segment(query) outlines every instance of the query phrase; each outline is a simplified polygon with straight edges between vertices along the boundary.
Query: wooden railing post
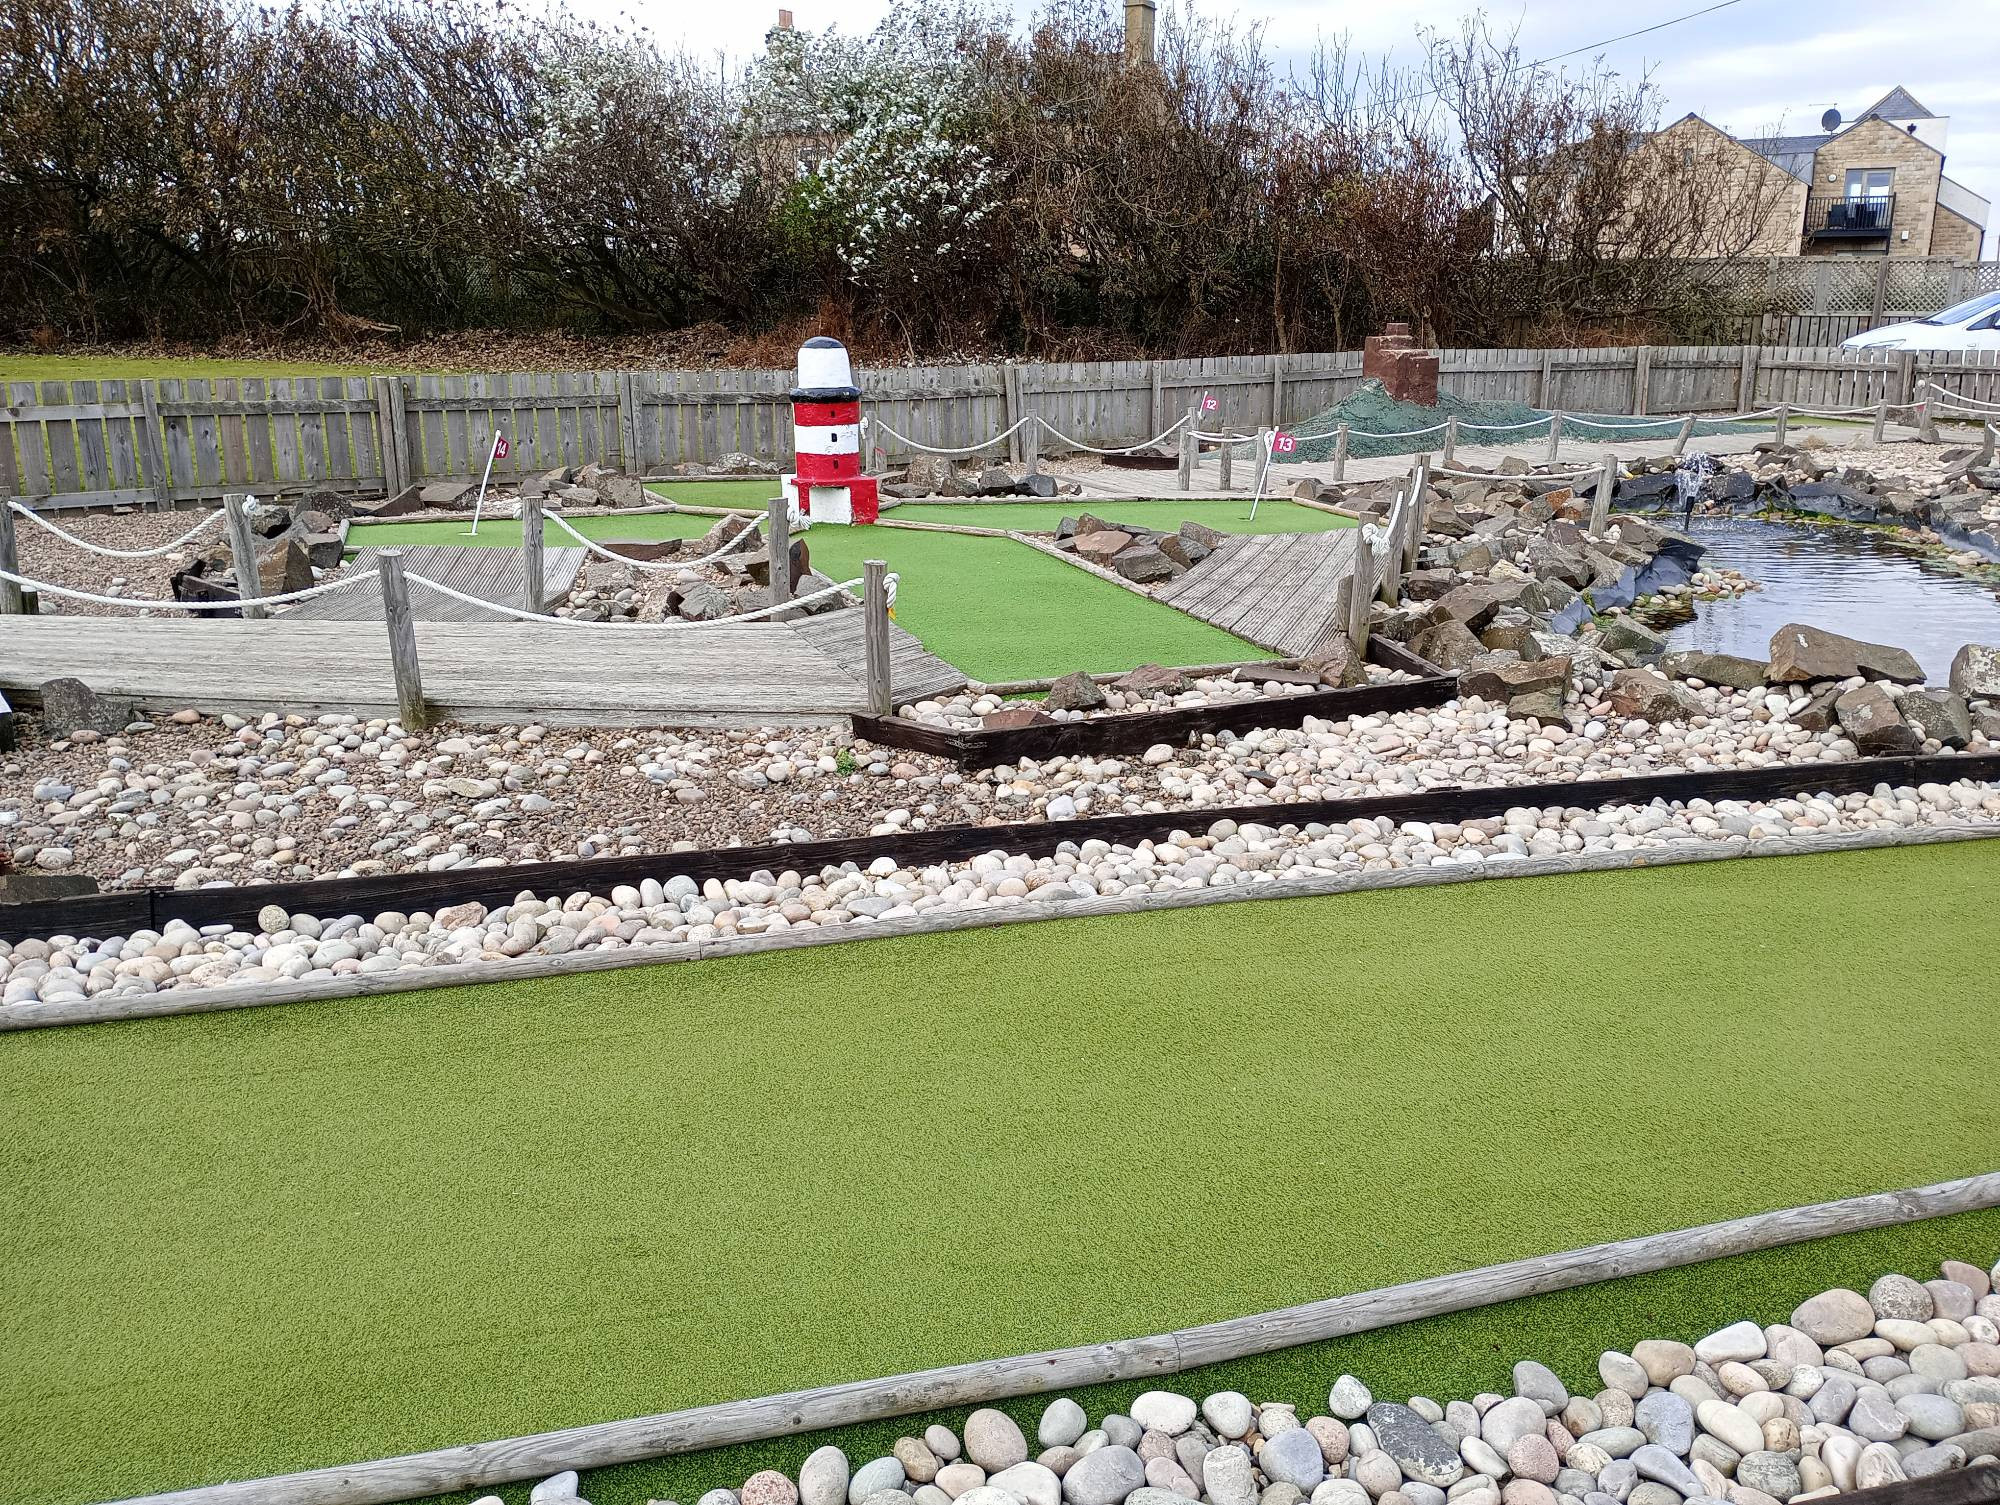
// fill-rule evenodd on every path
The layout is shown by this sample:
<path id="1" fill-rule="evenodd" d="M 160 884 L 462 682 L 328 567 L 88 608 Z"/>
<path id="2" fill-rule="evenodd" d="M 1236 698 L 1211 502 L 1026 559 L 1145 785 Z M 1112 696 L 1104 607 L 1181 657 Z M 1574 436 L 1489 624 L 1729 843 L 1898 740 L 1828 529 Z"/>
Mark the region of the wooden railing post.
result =
<path id="1" fill-rule="evenodd" d="M 1607 529 L 1613 491 L 1617 482 L 1618 466 L 1615 457 L 1607 452 L 1604 459 L 1593 498 L 1588 531 L 1593 536 L 1602 537 Z"/>
<path id="2" fill-rule="evenodd" d="M 540 613 L 544 610 L 544 529 L 542 496 L 538 493 L 523 496 L 521 508 L 523 577 L 523 608 L 529 612 Z"/>
<path id="3" fill-rule="evenodd" d="M 266 615 L 265 609 L 256 603 L 262 592 L 254 537 L 247 508 L 248 496 L 244 493 L 229 493 L 224 496 L 228 530 L 230 535 L 240 614 L 245 620 L 263 620 Z"/>
<path id="4" fill-rule="evenodd" d="M 20 574 L 16 535 L 15 515 L 10 498 L 0 497 L 0 569 L 16 574 Z M 24 614 L 25 609 L 23 588 L 11 581 L 0 579 L 0 615 Z"/>
<path id="5" fill-rule="evenodd" d="M 1031 413 L 1028 421 L 1022 432 L 1022 437 L 1026 454 L 1025 463 L 1025 473 L 1030 476 L 1039 474 L 1042 445 L 1042 426 L 1038 416 Z"/>
<path id="6" fill-rule="evenodd" d="M 1554 463 L 1558 457 L 1563 416 L 1559 410 L 1551 414 L 1545 463 Z"/>
<path id="7" fill-rule="evenodd" d="M 1885 401 L 1876 402 L 1872 428 L 1872 442 L 1879 447 L 1885 441 L 1885 431 L 1888 419 L 1889 404 Z"/>
<path id="8" fill-rule="evenodd" d="M 1350 445 L 1350 426 L 1344 422 L 1338 426 L 1333 461 L 1333 480 L 1338 481 L 1344 480 Z"/>
<path id="9" fill-rule="evenodd" d="M 1690 413 L 1683 420 L 1678 432 L 1673 452 L 1676 458 L 1684 456 L 1693 434 L 1696 418 Z"/>
<path id="10" fill-rule="evenodd" d="M 1219 489 L 1225 491 L 1233 490 L 1233 445 L 1225 440 L 1218 449 L 1218 475 Z"/>
<path id="11" fill-rule="evenodd" d="M 780 496 L 769 501 L 767 512 L 767 566 L 769 574 L 769 605 L 780 606 L 792 599 L 790 562 L 789 507 L 785 498 Z"/>
<path id="12" fill-rule="evenodd" d="M 1933 405 L 1928 395 L 1919 408 L 1920 419 L 1919 436 L 1922 442 L 1929 444 L 1940 443 L 1937 431 Z"/>
<path id="13" fill-rule="evenodd" d="M 1355 538 L 1354 564 L 1350 580 L 1346 628 L 1349 639 L 1356 651 L 1364 650 L 1366 644 L 1371 605 L 1374 597 L 1375 567 L 1372 525 L 1364 523 L 1354 530 Z"/>
<path id="14" fill-rule="evenodd" d="M 1787 403 L 1780 403 L 1776 416 L 1775 440 L 1780 449 L 1787 444 L 1791 405 Z"/>
<path id="15" fill-rule="evenodd" d="M 864 630 L 868 710 L 871 714 L 885 717 L 893 714 L 893 695 L 888 611 L 887 570 L 885 560 L 864 560 Z"/>
<path id="16" fill-rule="evenodd" d="M 1441 458 L 1441 464 L 1449 469 L 1453 464 L 1458 436 L 1459 418 L 1455 413 L 1447 416 Z"/>
<path id="17" fill-rule="evenodd" d="M 1192 477 L 1199 442 L 1195 434 L 1199 423 L 1199 406 L 1190 411 L 1187 426 L 1182 430 L 1177 479 L 1177 489 L 1185 493 L 1191 489 Z"/>
<path id="18" fill-rule="evenodd" d="M 405 730 L 419 730 L 428 725 L 407 584 L 404 576 L 402 549 L 391 547 L 380 550 L 376 556 L 392 668 L 398 704 L 398 718 Z"/>
<path id="19" fill-rule="evenodd" d="M 1428 507 L 1429 473 L 1428 456 L 1420 456 L 1413 470 L 1411 489 L 1412 506 L 1406 519 L 1407 530 L 1404 538 L 1400 541 L 1403 569 L 1407 572 L 1416 568 L 1422 540 L 1425 533 L 1425 513 Z"/>

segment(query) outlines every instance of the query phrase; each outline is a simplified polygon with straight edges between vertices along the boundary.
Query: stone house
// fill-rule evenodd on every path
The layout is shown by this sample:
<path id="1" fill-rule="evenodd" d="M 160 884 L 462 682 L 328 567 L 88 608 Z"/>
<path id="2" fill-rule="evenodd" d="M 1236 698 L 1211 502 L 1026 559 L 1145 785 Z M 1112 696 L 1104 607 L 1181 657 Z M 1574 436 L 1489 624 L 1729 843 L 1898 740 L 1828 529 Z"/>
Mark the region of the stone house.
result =
<path id="1" fill-rule="evenodd" d="M 1991 207 L 1988 201 L 1943 173 L 1949 118 L 1934 115 L 1899 85 L 1849 123 L 1829 109 L 1818 134 L 1740 139 L 1731 144 L 1750 150 L 1790 177 L 1805 192 L 1798 232 L 1791 245 L 1765 254 L 1874 254 L 1946 257 L 1975 261 L 1979 256 Z"/>

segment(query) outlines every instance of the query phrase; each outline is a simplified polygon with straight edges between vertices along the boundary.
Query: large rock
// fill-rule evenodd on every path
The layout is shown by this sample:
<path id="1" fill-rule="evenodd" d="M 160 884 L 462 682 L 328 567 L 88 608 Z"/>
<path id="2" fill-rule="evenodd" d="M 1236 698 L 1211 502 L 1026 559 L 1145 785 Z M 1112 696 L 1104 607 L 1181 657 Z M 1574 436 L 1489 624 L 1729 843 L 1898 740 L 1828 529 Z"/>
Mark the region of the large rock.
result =
<path id="1" fill-rule="evenodd" d="M 1900 708 L 1904 720 L 1923 738 L 1936 740 L 1946 747 L 1954 749 L 1964 748 L 1971 739 L 1972 727 L 1965 696 L 1954 690 L 1940 688 L 1912 689 L 1901 699 Z"/>
<path id="2" fill-rule="evenodd" d="M 1428 627 L 1414 635 L 1410 642 L 1411 649 L 1421 657 L 1447 671 L 1455 672 L 1469 666 L 1486 651 L 1477 638 L 1462 622 L 1451 620 Z"/>
<path id="3" fill-rule="evenodd" d="M 59 739 L 81 730 L 105 734 L 120 732 L 136 718 L 135 707 L 129 699 L 95 691 L 78 678 L 65 677 L 44 682 L 41 686 L 43 728 L 48 738 Z"/>
<path id="4" fill-rule="evenodd" d="M 1077 556 L 1100 566 L 1106 566 L 1123 550 L 1132 543 L 1132 535 L 1118 529 L 1099 529 L 1087 532 L 1079 531 L 1075 538 L 1074 552 Z"/>
<path id="5" fill-rule="evenodd" d="M 1693 650 L 1667 653 L 1661 661 L 1660 668 L 1672 677 L 1698 679 L 1709 684 L 1740 689 L 1760 689 L 1767 681 L 1770 666 L 1764 661 L 1706 651 Z"/>
<path id="6" fill-rule="evenodd" d="M 846 1505 L 851 1466 L 844 1452 L 836 1446 L 828 1445 L 815 1450 L 804 1462 L 799 1472 L 799 1486 L 801 1505 Z"/>
<path id="7" fill-rule="evenodd" d="M 1108 698 L 1103 690 L 1090 675 L 1082 671 L 1077 671 L 1058 679 L 1051 685 L 1045 696 L 1044 703 L 1050 709 L 1081 711 L 1099 708 L 1108 703 Z"/>
<path id="8" fill-rule="evenodd" d="M 1318 1440 L 1302 1427 L 1295 1425 L 1268 1437 L 1257 1459 L 1267 1478 L 1272 1484 L 1289 1484 L 1308 1494 L 1321 1483 L 1325 1475 L 1325 1462 Z"/>
<path id="9" fill-rule="evenodd" d="M 1843 694 L 1836 700 L 1834 709 L 1841 728 L 1865 755 L 1893 755 L 1913 753 L 1921 749 L 1922 737 L 1903 718 L 1897 701 L 1880 683 L 1867 683 Z"/>
<path id="10" fill-rule="evenodd" d="M 1111 560 L 1111 566 L 1120 576 L 1139 584 L 1152 583 L 1173 578 L 1185 572 L 1186 567 L 1174 561 L 1157 544 L 1145 543 L 1124 550 Z"/>
<path id="11" fill-rule="evenodd" d="M 1950 687 L 1966 697 L 2000 699 L 2000 647 L 1974 643 L 1962 645 L 1955 655 L 1949 671 Z"/>
<path id="12" fill-rule="evenodd" d="M 669 592 L 666 607 L 685 620 L 698 621 L 714 620 L 731 614 L 730 597 L 721 588 L 706 582 L 695 582 Z"/>
<path id="13" fill-rule="evenodd" d="M 1790 1324 L 1821 1345 L 1835 1345 L 1866 1337 L 1872 1333 L 1876 1318 L 1872 1307 L 1865 1296 L 1848 1288 L 1834 1288 L 1808 1299 L 1794 1310 Z"/>
<path id="14" fill-rule="evenodd" d="M 600 476 L 593 488 L 607 505 L 617 508 L 634 508 L 648 505 L 656 500 L 638 479 L 617 473 Z"/>
<path id="15" fill-rule="evenodd" d="M 1178 669 L 1154 664 L 1142 664 L 1113 682 L 1115 688 L 1132 693 L 1177 695 L 1186 690 L 1188 683 L 1186 676 Z"/>
<path id="16" fill-rule="evenodd" d="M 1608 699 L 1613 711 L 1620 716 L 1640 718 L 1656 724 L 1672 721 L 1685 722 L 1703 711 L 1700 700 L 1686 688 L 1647 670 L 1626 668 L 1613 676 L 1608 691 Z"/>
<path id="17" fill-rule="evenodd" d="M 1550 657 L 1533 660 L 1474 665 L 1461 674 L 1456 688 L 1461 698 L 1477 697 L 1496 704 L 1512 706 L 1519 697 L 1553 694 L 1558 708 L 1570 685 L 1571 661 L 1567 658 Z"/>
<path id="18" fill-rule="evenodd" d="M 1003 496 L 1016 494 L 1018 483 L 1016 478 L 1002 466 L 990 465 L 983 469 L 978 479 L 977 492 L 983 496 Z"/>
<path id="19" fill-rule="evenodd" d="M 989 1408 L 980 1408 L 968 1416 L 964 1429 L 964 1445 L 967 1458 L 992 1474 L 1027 1460 L 1028 1450 L 1025 1438 L 1016 1422 L 1004 1412 Z"/>
<path id="20" fill-rule="evenodd" d="M 1456 1451 L 1409 1406 L 1393 1402 L 1379 1402 L 1368 1408 L 1367 1421 L 1378 1445 L 1394 1459 L 1408 1479 L 1446 1490 L 1464 1476 L 1464 1464 Z"/>
<path id="21" fill-rule="evenodd" d="M 1621 615 L 1606 618 L 1602 624 L 1603 648 L 1629 663 L 1635 664 L 1657 661 L 1666 653 L 1666 642 L 1662 636 L 1635 618 Z"/>
<path id="22" fill-rule="evenodd" d="M 305 546 L 295 537 L 287 536 L 270 546 L 259 550 L 258 557 L 259 594 L 265 597 L 286 594 L 305 589 L 313 584 L 311 557 Z M 235 581 L 232 567 L 231 582 Z"/>
<path id="23" fill-rule="evenodd" d="M 1770 642 L 1770 683 L 1804 683 L 1819 680 L 1837 680 L 1858 676 L 1873 680 L 1887 679 L 1907 683 L 1921 683 L 1924 677 L 1922 669 L 1907 651 L 1893 646 L 1865 642 L 1795 622 L 1776 630 Z"/>
<path id="24" fill-rule="evenodd" d="M 1511 587 L 1485 582 L 1474 582 L 1456 587 L 1437 600 L 1431 610 L 1431 620 L 1436 623 L 1454 620 L 1462 623 L 1475 634 L 1490 621 L 1501 606 L 1519 595 L 1519 585 Z"/>
<path id="25" fill-rule="evenodd" d="M 1337 630 L 1330 633 L 1313 652 L 1301 659 L 1300 667 L 1317 674 L 1323 684 L 1340 688 L 1352 688 L 1367 683 L 1367 677 L 1364 655 L 1358 651 L 1344 633 Z"/>

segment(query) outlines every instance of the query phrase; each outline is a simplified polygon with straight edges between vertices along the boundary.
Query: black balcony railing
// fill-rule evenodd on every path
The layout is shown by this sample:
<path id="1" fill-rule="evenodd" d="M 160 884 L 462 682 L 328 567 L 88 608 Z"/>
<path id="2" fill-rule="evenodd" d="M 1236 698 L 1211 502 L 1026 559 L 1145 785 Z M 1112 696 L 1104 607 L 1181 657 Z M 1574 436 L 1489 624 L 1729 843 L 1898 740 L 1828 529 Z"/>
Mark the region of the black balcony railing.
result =
<path id="1" fill-rule="evenodd" d="M 1830 238 L 1881 239 L 1889 236 L 1894 216 L 1895 195 L 1856 197 L 1841 195 L 1813 196 L 1807 200 L 1806 231 L 1809 238 Z"/>

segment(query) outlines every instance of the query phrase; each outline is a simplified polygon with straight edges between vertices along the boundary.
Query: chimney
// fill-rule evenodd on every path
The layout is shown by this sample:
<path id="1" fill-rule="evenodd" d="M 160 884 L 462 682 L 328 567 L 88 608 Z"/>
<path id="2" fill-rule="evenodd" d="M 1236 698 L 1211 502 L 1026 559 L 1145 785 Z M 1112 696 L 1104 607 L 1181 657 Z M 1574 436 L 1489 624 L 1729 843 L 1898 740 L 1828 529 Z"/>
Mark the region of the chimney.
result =
<path id="1" fill-rule="evenodd" d="M 1156 13 L 1156 0 L 1125 0 L 1124 56 L 1128 63 L 1153 63 L 1156 59 L 1155 25 Z"/>
<path id="2" fill-rule="evenodd" d="M 790 31 L 794 29 L 794 21 L 793 12 L 788 9 L 779 9 L 777 13 L 777 21 L 775 29 L 779 31 Z"/>

